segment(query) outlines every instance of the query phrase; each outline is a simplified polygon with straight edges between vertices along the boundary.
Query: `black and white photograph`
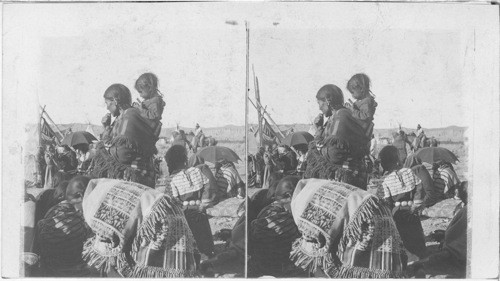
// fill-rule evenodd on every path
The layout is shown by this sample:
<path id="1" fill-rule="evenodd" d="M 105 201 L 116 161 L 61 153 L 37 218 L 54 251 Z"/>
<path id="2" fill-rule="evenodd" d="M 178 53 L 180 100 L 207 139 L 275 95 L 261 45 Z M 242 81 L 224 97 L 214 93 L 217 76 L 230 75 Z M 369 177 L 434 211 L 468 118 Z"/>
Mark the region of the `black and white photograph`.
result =
<path id="1" fill-rule="evenodd" d="M 260 2 L 89 1 L 85 2 L 34 1 L 2 3 L 2 201 L 2 278 L 217 278 L 448 279 L 484 279 L 499 278 L 500 91 L 500 8 L 496 3 L 336 1 Z"/>
<path id="2" fill-rule="evenodd" d="M 481 187 L 473 178 L 471 162 L 471 139 L 480 127 L 473 128 L 473 92 L 481 89 L 471 79 L 478 74 L 477 62 L 479 45 L 475 9 L 453 5 L 383 4 L 371 3 L 319 4 L 303 3 L 299 5 L 280 5 L 280 11 L 250 20 L 249 53 L 251 70 L 249 98 L 248 171 L 248 277 L 308 278 L 467 278 L 470 236 L 468 221 L 470 209 L 468 196 L 496 186 Z M 493 68 L 490 64 L 491 75 L 483 74 L 494 80 Z M 498 53 L 498 44 L 488 50 Z M 262 5 L 264 11 L 274 5 Z M 472 228 L 472 236 L 481 230 Z M 498 249 L 491 258 L 498 258 Z"/>
<path id="3" fill-rule="evenodd" d="M 139 278 L 244 277 L 245 230 L 245 114 L 245 23 L 232 22 L 213 5 L 179 4 L 67 4 L 5 5 L 5 57 L 6 74 L 13 78 L 6 86 L 22 94 L 27 100 L 20 118 L 26 121 L 24 128 L 27 139 L 23 145 L 24 183 L 25 188 L 21 275 L 27 277 L 128 277 Z"/>

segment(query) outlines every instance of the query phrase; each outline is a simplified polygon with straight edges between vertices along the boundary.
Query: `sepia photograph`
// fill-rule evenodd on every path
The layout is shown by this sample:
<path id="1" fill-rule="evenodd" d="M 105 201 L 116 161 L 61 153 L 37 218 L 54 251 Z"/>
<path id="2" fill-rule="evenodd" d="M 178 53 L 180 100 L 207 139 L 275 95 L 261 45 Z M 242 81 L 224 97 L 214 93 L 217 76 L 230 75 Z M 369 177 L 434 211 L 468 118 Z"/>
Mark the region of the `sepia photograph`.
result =
<path id="1" fill-rule="evenodd" d="M 499 268 L 500 94 L 500 6 L 487 3 L 296 2 L 57 2 L 2 3 L 2 243 L 2 278 L 221 278 L 446 279 L 498 279 Z"/>

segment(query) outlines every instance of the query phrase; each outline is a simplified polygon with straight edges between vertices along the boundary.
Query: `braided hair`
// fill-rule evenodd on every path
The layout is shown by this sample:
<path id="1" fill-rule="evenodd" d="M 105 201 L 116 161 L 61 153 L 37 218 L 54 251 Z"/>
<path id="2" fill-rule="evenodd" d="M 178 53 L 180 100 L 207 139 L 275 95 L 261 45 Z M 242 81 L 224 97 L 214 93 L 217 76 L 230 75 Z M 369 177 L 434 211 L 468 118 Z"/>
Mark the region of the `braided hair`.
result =
<path id="1" fill-rule="evenodd" d="M 157 94 L 163 97 L 162 93 L 158 90 L 158 79 L 156 75 L 152 73 L 144 73 L 137 79 L 134 86 L 136 90 L 140 92 L 141 90 L 145 92 L 149 93 L 149 98 L 155 96 L 155 94 Z"/>
<path id="2" fill-rule="evenodd" d="M 374 98 L 375 96 L 370 89 L 371 84 L 371 80 L 370 79 L 366 74 L 362 73 L 358 73 L 358 74 L 353 75 L 349 80 L 347 84 L 347 88 L 351 93 L 357 90 L 361 92 L 366 97 L 370 95 Z"/>
<path id="3" fill-rule="evenodd" d="M 105 99 L 110 100 L 114 100 L 117 104 L 118 107 L 123 109 L 127 108 L 131 106 L 131 95 L 130 91 L 125 85 L 121 84 L 113 84 L 107 88 L 103 96 Z"/>
<path id="4" fill-rule="evenodd" d="M 337 110 L 344 107 L 344 97 L 341 89 L 335 85 L 331 84 L 327 84 L 320 88 L 320 89 L 317 93 L 316 97 L 318 100 L 325 101 L 328 103 L 329 107 L 335 110 Z"/>

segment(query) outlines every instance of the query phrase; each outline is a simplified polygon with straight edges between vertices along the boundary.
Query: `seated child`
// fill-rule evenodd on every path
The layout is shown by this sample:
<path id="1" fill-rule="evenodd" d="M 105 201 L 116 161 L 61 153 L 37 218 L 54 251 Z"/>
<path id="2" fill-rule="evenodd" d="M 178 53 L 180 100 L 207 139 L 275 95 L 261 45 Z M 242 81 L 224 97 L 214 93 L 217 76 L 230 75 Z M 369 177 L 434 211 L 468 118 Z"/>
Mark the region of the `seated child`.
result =
<path id="1" fill-rule="evenodd" d="M 353 104 L 349 103 L 346 103 L 346 107 L 351 110 L 352 115 L 364 129 L 367 137 L 371 137 L 373 130 L 373 121 L 375 112 L 377 105 L 371 92 L 370 87 L 370 79 L 366 74 L 360 73 L 351 77 L 347 84 L 347 88 L 352 95 L 356 100 Z"/>
<path id="2" fill-rule="evenodd" d="M 140 96 L 145 100 L 140 104 L 134 102 L 133 106 L 139 109 L 141 113 L 141 116 L 148 120 L 150 125 L 154 130 L 156 137 L 158 137 L 161 131 L 161 122 L 160 122 L 165 105 L 165 103 L 162 98 L 162 96 L 158 89 L 158 79 L 155 74 L 151 73 L 143 73 L 137 80 L 135 84 L 135 88 L 140 94 Z"/>

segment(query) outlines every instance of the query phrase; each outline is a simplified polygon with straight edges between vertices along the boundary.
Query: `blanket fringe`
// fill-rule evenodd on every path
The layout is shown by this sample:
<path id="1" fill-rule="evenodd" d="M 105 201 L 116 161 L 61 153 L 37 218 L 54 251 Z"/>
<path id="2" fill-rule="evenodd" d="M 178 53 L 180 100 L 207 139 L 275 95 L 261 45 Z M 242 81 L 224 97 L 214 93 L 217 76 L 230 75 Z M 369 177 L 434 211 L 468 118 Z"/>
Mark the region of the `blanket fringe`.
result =
<path id="1" fill-rule="evenodd" d="M 407 276 L 401 271 L 396 272 L 387 270 L 373 269 L 366 268 L 362 267 L 356 267 L 343 266 L 339 267 L 335 267 L 330 269 L 326 274 L 331 278 L 350 278 L 348 279 L 357 278 L 375 278 L 379 279 L 396 278 L 406 278 Z"/>
<path id="2" fill-rule="evenodd" d="M 290 259 L 297 267 L 301 268 L 305 271 L 310 272 L 314 272 L 320 268 L 327 269 L 335 266 L 334 258 L 330 252 L 325 248 L 319 250 L 314 256 L 310 255 L 303 251 L 300 244 L 303 242 L 303 238 L 298 238 L 293 244 L 291 253 L 290 254 Z"/>
<path id="3" fill-rule="evenodd" d="M 167 225 L 167 223 L 163 221 L 167 218 L 183 214 L 175 214 L 173 206 L 168 197 L 164 196 L 162 198 L 156 201 L 151 209 L 151 212 L 141 225 L 140 229 L 138 231 L 136 238 L 133 243 L 132 247 L 134 251 L 137 251 L 142 243 L 149 243 L 153 240 L 158 243 L 162 243 L 167 237 L 160 237 L 166 235 L 166 230 L 162 230 L 162 226 Z M 159 237 L 160 239 L 160 241 L 157 241 Z"/>
<path id="4" fill-rule="evenodd" d="M 369 196 L 363 201 L 361 205 L 356 211 L 351 218 L 349 222 L 345 227 L 344 231 L 339 244 L 338 251 L 343 253 L 349 241 L 362 241 L 362 225 L 373 219 L 374 216 L 382 214 L 384 207 L 380 205 L 378 198 L 374 196 Z"/>

